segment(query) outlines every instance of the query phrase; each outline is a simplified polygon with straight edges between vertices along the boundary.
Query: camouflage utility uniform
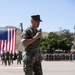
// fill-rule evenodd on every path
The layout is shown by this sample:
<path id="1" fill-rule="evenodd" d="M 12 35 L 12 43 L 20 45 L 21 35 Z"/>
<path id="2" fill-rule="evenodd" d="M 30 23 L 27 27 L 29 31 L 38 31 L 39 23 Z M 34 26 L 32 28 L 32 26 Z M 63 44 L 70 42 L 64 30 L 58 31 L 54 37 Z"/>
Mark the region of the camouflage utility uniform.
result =
<path id="1" fill-rule="evenodd" d="M 40 42 L 38 38 L 36 41 L 35 41 L 31 44 L 26 47 L 27 46 L 23 46 L 23 55 L 22 53 L 23 57 L 23 69 L 25 73 L 25 75 L 42 75 L 42 69 L 40 59 L 41 55 L 39 50 Z M 31 38 L 35 36 L 38 31 L 37 29 L 35 30 L 34 30 L 30 27 L 28 28 L 24 31 L 23 30 L 22 38 L 21 42 L 26 41 L 26 40 Z"/>

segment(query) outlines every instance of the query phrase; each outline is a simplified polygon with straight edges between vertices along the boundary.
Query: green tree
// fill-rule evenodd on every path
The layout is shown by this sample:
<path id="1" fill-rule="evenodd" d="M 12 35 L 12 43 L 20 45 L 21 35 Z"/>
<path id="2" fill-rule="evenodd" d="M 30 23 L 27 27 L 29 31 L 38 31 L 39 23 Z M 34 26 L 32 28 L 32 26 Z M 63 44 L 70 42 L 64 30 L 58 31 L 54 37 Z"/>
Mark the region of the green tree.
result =
<path id="1" fill-rule="evenodd" d="M 50 32 L 48 35 L 48 37 L 41 38 L 41 50 L 47 50 L 48 54 L 49 53 L 53 52 L 58 49 L 60 50 L 60 49 L 66 52 L 70 51 L 73 44 L 72 45 L 73 38 L 73 34 L 68 30 L 62 30 L 61 34 L 60 34 L 54 32 Z"/>
<path id="2" fill-rule="evenodd" d="M 48 36 L 48 48 L 49 52 L 54 52 L 57 48 L 58 50 L 58 42 L 59 38 L 58 40 L 59 36 L 57 33 L 51 32 L 50 32 Z"/>

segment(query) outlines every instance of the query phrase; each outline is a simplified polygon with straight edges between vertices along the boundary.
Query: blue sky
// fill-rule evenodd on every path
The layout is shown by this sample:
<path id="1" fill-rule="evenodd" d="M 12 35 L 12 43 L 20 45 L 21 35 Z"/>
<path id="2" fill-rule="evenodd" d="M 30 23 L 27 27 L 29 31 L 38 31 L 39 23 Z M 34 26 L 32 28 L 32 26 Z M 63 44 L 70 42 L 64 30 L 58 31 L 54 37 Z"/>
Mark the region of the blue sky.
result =
<path id="1" fill-rule="evenodd" d="M 40 14 L 41 16 L 41 18 L 43 22 L 41 23 L 39 28 L 42 28 L 43 31 L 48 32 L 55 31 L 59 31 L 60 26 L 62 30 L 64 29 L 68 29 L 72 32 L 74 32 L 74 29 L 73 28 L 75 24 L 75 0 L 0 0 L 0 27 L 4 27 L 10 25 L 14 26 L 19 27 L 19 24 L 22 23 L 23 23 L 23 25 L 24 29 L 28 27 L 29 25 L 30 27 L 30 23 L 31 15 Z"/>

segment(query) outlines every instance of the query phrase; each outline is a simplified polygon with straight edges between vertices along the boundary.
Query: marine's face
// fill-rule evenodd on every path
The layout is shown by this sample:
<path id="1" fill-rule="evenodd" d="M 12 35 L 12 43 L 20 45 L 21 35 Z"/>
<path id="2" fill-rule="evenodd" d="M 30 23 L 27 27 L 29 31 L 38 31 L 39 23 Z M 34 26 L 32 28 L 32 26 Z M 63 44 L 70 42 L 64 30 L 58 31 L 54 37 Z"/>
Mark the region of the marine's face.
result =
<path id="1" fill-rule="evenodd" d="M 40 21 L 31 20 L 32 25 L 36 28 L 38 28 L 40 24 Z"/>
<path id="2" fill-rule="evenodd" d="M 39 21 L 35 21 L 36 25 L 35 23 L 36 27 L 39 27 L 40 23 Z"/>

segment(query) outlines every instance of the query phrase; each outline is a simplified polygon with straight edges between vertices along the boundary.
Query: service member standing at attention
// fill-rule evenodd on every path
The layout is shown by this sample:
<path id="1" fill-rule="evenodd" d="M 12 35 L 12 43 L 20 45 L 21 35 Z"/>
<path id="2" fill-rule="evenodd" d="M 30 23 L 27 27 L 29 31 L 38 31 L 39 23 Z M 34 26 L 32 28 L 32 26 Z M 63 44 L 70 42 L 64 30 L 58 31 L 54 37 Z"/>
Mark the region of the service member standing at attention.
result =
<path id="1" fill-rule="evenodd" d="M 23 69 L 25 73 L 25 75 L 43 75 L 42 71 L 41 62 L 42 59 L 41 58 L 40 49 L 39 51 L 40 47 L 40 40 L 39 39 L 41 38 L 42 34 L 41 29 L 40 32 L 37 28 L 39 27 L 41 21 L 42 22 L 41 18 L 40 20 L 40 15 L 32 15 L 31 18 L 31 23 L 30 27 L 29 27 L 25 30 L 23 31 L 22 36 L 21 43 L 22 41 L 23 49 Z"/>

